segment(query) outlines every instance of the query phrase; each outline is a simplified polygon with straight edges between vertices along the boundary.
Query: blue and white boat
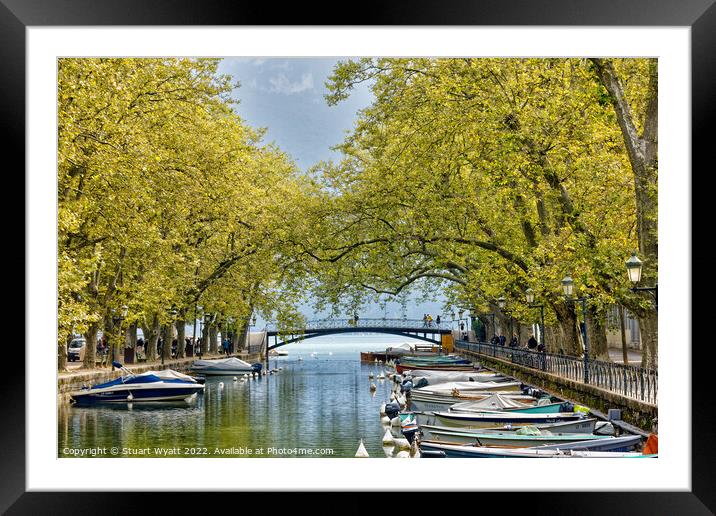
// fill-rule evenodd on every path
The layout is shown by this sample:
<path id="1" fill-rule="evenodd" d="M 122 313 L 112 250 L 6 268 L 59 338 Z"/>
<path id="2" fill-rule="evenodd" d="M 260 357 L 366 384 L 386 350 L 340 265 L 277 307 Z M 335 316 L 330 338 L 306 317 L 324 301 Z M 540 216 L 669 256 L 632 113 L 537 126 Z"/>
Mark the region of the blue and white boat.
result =
<path id="1" fill-rule="evenodd" d="M 132 403 L 145 402 L 188 401 L 198 393 L 204 391 L 204 386 L 192 377 L 170 369 L 159 371 L 149 371 L 139 374 L 135 374 L 118 363 L 113 361 L 114 366 L 122 371 L 123 375 L 119 378 L 74 392 L 70 393 L 71 401 L 78 405 L 91 405 L 101 403 Z"/>

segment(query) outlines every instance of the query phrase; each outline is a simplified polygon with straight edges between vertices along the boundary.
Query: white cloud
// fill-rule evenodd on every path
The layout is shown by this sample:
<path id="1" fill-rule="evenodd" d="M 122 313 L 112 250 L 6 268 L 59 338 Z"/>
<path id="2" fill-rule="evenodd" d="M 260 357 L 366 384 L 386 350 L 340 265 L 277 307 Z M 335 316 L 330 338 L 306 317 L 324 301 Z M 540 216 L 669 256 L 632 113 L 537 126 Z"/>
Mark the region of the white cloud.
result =
<path id="1" fill-rule="evenodd" d="M 269 91 L 283 94 L 290 95 L 315 88 L 314 87 L 313 75 L 311 72 L 302 74 L 300 81 L 293 82 L 284 74 L 280 74 L 276 76 L 269 78 L 269 82 L 271 86 Z"/>

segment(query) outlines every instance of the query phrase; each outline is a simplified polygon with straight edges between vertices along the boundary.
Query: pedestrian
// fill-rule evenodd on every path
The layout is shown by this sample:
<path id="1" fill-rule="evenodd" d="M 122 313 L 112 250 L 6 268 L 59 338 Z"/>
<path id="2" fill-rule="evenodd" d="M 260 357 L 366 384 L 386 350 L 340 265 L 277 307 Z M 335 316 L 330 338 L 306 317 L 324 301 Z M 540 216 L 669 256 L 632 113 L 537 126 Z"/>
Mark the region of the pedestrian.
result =
<path id="1" fill-rule="evenodd" d="M 506 343 L 506 338 L 505 336 L 501 334 L 499 337 L 499 344 L 504 347 Z"/>
<path id="2" fill-rule="evenodd" d="M 546 345 L 545 347 L 544 343 L 540 342 L 537 347 L 537 351 L 539 352 L 543 352 L 543 354 L 546 350 Z"/>
<path id="3" fill-rule="evenodd" d="M 439 327 L 441 323 L 441 319 L 440 315 L 437 315 L 436 320 L 436 325 Z"/>
<path id="4" fill-rule="evenodd" d="M 427 323 L 428 327 L 430 327 L 432 326 L 432 322 L 433 320 L 431 315 L 429 314 L 427 314 Z"/>
<path id="5" fill-rule="evenodd" d="M 519 346 L 519 343 L 517 338 L 516 335 L 513 335 L 509 345 L 509 347 L 515 348 Z"/>
<path id="6" fill-rule="evenodd" d="M 427 327 L 428 323 L 428 316 L 429 315 L 425 314 L 423 316 L 423 326 L 426 327 Z"/>
<path id="7" fill-rule="evenodd" d="M 529 349 L 533 350 L 538 347 L 538 343 L 533 334 L 531 334 L 529 339 L 527 345 Z"/>

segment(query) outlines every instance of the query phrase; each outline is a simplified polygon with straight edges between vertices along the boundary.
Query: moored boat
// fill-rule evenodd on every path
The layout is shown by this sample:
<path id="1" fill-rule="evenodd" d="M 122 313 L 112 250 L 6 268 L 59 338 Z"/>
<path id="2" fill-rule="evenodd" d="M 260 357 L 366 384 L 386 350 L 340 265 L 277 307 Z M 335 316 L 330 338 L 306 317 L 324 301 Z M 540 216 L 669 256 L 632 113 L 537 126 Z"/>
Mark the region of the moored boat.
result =
<path id="1" fill-rule="evenodd" d="M 612 439 L 612 436 L 603 436 L 585 433 L 573 433 L 553 434 L 548 431 L 541 432 L 537 434 L 522 434 L 510 431 L 498 432 L 484 432 L 476 431 L 464 432 L 457 429 L 451 430 L 435 430 L 425 431 L 424 436 L 427 440 L 461 444 L 476 444 L 480 446 L 533 447 L 543 445 L 561 445 L 584 441 Z"/>
<path id="2" fill-rule="evenodd" d="M 442 452 L 445 457 L 467 458 L 581 458 L 652 458 L 658 455 L 645 455 L 639 452 L 600 451 L 555 449 L 542 447 L 520 448 L 508 448 L 451 444 L 432 441 L 421 441 L 419 445 L 421 451 Z"/>
<path id="3" fill-rule="evenodd" d="M 140 374 L 136 374 L 114 361 L 113 365 L 124 373 L 119 378 L 74 392 L 70 393 L 71 401 L 78 405 L 89 405 L 101 403 L 128 403 L 176 401 L 189 400 L 196 394 L 204 390 L 204 386 L 192 377 L 170 369 L 159 371 L 148 371 Z"/>
<path id="4" fill-rule="evenodd" d="M 484 413 L 435 412 L 434 415 L 434 420 L 439 423 L 449 426 L 457 427 L 466 426 L 477 428 L 495 426 L 502 424 L 520 424 L 553 423 L 563 421 L 576 421 L 584 418 L 585 414 L 572 412 L 568 413 L 549 413 L 543 414 L 539 413 L 535 414 L 525 413 L 504 413 L 500 412 Z M 420 418 L 418 415 L 418 421 L 420 425 Z"/>
<path id="5" fill-rule="evenodd" d="M 250 364 L 235 357 L 228 357 L 230 358 L 211 360 L 198 360 L 194 361 L 191 367 L 192 371 L 200 374 L 217 376 L 218 375 L 231 375 L 252 373 L 261 371 L 262 367 L 261 363 Z"/>
<path id="6" fill-rule="evenodd" d="M 434 431 L 472 433 L 488 434 L 493 433 L 505 433 L 509 432 L 514 433 L 527 428 L 535 428 L 541 431 L 549 431 L 552 435 L 569 434 L 591 434 L 596 433 L 597 422 L 597 418 L 588 418 L 583 420 L 552 423 L 548 423 L 532 425 L 517 425 L 509 424 L 496 427 L 477 428 L 465 427 L 455 427 L 424 424 L 420 425 L 420 429 L 426 440 L 431 440 L 430 434 Z M 419 417 L 417 422 L 420 423 Z"/>

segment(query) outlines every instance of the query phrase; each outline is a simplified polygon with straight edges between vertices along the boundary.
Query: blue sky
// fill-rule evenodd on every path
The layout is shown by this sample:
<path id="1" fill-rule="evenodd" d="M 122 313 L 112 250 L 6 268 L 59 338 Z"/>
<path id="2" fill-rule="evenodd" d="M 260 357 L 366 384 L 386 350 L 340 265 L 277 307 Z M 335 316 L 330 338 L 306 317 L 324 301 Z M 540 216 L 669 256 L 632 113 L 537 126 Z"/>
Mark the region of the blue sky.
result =
<path id="1" fill-rule="evenodd" d="M 354 125 L 358 111 L 371 104 L 373 97 L 368 84 L 359 85 L 349 98 L 334 106 L 328 106 L 324 98 L 327 91 L 325 84 L 336 63 L 347 58 L 225 58 L 220 64 L 218 72 L 231 75 L 242 85 L 234 91 L 233 96 L 240 101 L 235 109 L 250 126 L 266 128 L 265 143 L 274 142 L 295 161 L 301 169 L 306 170 L 319 161 L 338 160 L 341 156 L 330 148 L 341 142 Z M 442 302 L 420 303 L 410 303 L 406 317 L 421 319 L 424 313 L 440 314 Z M 385 311 L 376 305 L 359 315 L 364 318 L 377 317 L 402 317 L 402 309 L 398 303 L 389 303 Z M 313 313 L 309 306 L 302 306 L 301 311 L 310 318 L 325 315 Z"/>
<path id="2" fill-rule="evenodd" d="M 236 110 L 250 126 L 267 128 L 266 142 L 274 142 L 292 157 L 299 167 L 305 170 L 319 161 L 340 158 L 330 148 L 343 140 L 347 131 L 351 130 L 358 111 L 371 103 L 373 97 L 367 85 L 356 88 L 350 98 L 335 106 L 328 106 L 324 99 L 326 91 L 325 83 L 334 66 L 342 58 L 226 58 L 220 63 L 219 72 L 231 75 L 242 84 L 233 94 L 240 102 Z"/>

